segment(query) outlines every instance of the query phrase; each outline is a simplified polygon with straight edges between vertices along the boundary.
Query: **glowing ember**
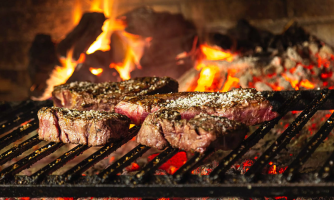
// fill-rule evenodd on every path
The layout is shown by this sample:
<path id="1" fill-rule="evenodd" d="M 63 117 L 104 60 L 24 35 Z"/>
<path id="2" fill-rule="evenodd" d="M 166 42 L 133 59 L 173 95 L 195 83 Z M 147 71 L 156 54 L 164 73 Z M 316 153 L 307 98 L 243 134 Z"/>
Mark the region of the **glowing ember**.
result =
<path id="1" fill-rule="evenodd" d="M 101 68 L 89 68 L 90 72 L 95 75 L 97 76 L 101 74 L 103 71 L 103 69 Z"/>
<path id="2" fill-rule="evenodd" d="M 268 171 L 268 174 L 277 174 L 276 167 L 276 165 L 272 165 L 272 167 L 271 165 Z"/>
<path id="3" fill-rule="evenodd" d="M 159 167 L 159 169 L 166 171 L 166 172 L 172 174 L 176 172 L 182 165 L 186 163 L 187 159 L 186 153 L 184 152 L 179 152 L 176 154 L 170 159 Z M 150 161 L 154 159 L 158 154 L 153 154 L 148 157 L 148 161 Z"/>

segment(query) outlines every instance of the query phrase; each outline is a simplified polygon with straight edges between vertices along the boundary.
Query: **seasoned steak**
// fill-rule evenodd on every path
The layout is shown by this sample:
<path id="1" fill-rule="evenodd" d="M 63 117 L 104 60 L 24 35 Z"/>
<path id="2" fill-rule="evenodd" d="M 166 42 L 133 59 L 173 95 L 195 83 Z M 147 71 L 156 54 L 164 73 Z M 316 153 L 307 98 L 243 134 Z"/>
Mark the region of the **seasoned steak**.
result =
<path id="1" fill-rule="evenodd" d="M 144 145 L 161 149 L 165 148 L 169 144 L 173 147 L 188 151 L 194 151 L 202 153 L 209 148 L 228 150 L 236 148 L 244 138 L 248 131 L 248 127 L 241 123 L 222 117 L 212 116 L 205 114 L 196 115 L 195 117 L 189 120 L 185 119 L 181 119 L 181 114 L 177 111 L 162 109 L 160 111 L 150 114 L 145 120 L 137 136 L 137 142 Z"/>
<path id="2" fill-rule="evenodd" d="M 126 99 L 117 104 L 115 108 L 115 112 L 126 115 L 131 119 L 133 123 L 141 124 L 148 115 L 150 113 L 157 111 L 162 108 L 177 110 L 181 115 L 181 119 L 190 119 L 197 115 L 202 113 L 217 116 L 223 117 L 243 123 L 247 125 L 253 125 L 268 121 L 278 116 L 277 112 L 272 111 L 272 106 L 269 101 L 264 98 L 260 92 L 258 92 L 254 89 L 236 89 L 223 93 L 218 92 L 214 93 L 200 92 L 189 92 L 165 94 L 161 94 L 142 96 Z"/>
<path id="3" fill-rule="evenodd" d="M 92 146 L 96 146 L 103 145 L 112 140 L 116 140 L 127 137 L 130 121 L 126 116 L 115 113 L 100 111 L 84 111 L 72 110 L 64 108 L 50 107 L 52 108 L 44 107 L 38 111 L 39 125 L 39 131 L 38 129 L 39 139 L 48 141 L 68 143 L 81 144 Z"/>
<path id="4" fill-rule="evenodd" d="M 72 109 L 83 110 L 114 111 L 114 106 L 126 97 L 133 96 L 151 94 L 161 93 L 178 92 L 178 83 L 174 80 L 170 78 L 166 77 L 158 78 L 160 77 L 142 77 L 120 82 L 93 83 L 89 82 L 75 82 L 61 85 L 54 87 L 54 90 L 52 94 L 54 105 L 58 107 L 63 107 Z"/>

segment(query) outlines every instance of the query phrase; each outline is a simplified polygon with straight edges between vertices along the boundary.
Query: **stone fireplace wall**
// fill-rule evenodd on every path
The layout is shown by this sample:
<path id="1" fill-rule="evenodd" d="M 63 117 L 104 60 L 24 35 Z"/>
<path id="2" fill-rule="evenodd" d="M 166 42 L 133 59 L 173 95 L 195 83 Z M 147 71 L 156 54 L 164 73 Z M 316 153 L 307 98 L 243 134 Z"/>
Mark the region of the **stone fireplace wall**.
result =
<path id="1" fill-rule="evenodd" d="M 197 27 L 201 29 L 228 28 L 233 26 L 237 20 L 243 18 L 248 20 L 255 26 L 278 33 L 283 31 L 285 25 L 292 20 L 296 21 L 310 32 L 330 45 L 334 47 L 334 0 L 323 0 L 319 1 L 309 0 L 255 0 L 251 1 L 245 0 L 114 0 L 117 4 L 117 15 L 121 14 L 141 6 L 151 6 L 157 11 L 168 11 L 174 13 L 183 13 L 186 18 L 193 20 Z M 0 100 L 15 101 L 27 99 L 30 86 L 30 82 L 27 69 L 28 63 L 28 52 L 35 35 L 39 33 L 50 34 L 55 43 L 59 41 L 75 26 L 76 20 L 73 16 L 75 12 L 88 12 L 91 6 L 92 0 L 0 0 L 0 47 L 1 51 L 0 56 Z"/>

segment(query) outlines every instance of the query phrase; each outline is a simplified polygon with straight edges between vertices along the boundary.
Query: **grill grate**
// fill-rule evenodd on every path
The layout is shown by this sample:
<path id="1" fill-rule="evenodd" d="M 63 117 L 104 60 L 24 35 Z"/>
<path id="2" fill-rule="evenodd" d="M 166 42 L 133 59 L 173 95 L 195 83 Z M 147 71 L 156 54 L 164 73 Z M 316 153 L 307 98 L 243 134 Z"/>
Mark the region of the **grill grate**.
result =
<path id="1" fill-rule="evenodd" d="M 50 175 L 62 167 L 69 161 L 88 150 L 89 146 L 77 145 L 30 176 L 16 175 L 23 170 L 28 168 L 39 160 L 54 152 L 65 144 L 50 142 L 37 150 L 4 169 L 0 173 L 0 186 L 1 196 L 14 197 L 22 196 L 39 197 L 57 197 L 61 196 L 76 197 L 105 197 L 109 196 L 120 197 L 210 197 L 235 196 L 247 197 L 280 196 L 334 196 L 333 186 L 334 166 L 334 153 L 329 157 L 324 166 L 316 173 L 299 173 L 299 170 L 312 154 L 328 136 L 334 126 L 334 114 L 332 114 L 320 129 L 300 151 L 298 155 L 291 163 L 283 174 L 275 175 L 265 175 L 261 173 L 264 167 L 288 145 L 292 139 L 311 118 L 317 110 L 321 109 L 325 110 L 334 109 L 334 93 L 330 90 L 325 90 L 303 91 L 266 92 L 262 93 L 279 109 L 280 116 L 274 120 L 264 123 L 234 150 L 222 159 L 210 175 L 194 175 L 190 173 L 214 152 L 211 148 L 203 154 L 197 153 L 182 166 L 172 175 L 154 175 L 156 169 L 180 151 L 174 148 L 168 148 L 157 156 L 133 176 L 118 176 L 116 175 L 151 148 L 139 145 L 97 175 L 83 176 L 81 174 L 129 141 L 137 134 L 139 127 L 130 128 L 130 135 L 121 141 L 107 144 L 89 156 L 61 175 Z M 42 106 L 52 106 L 52 101 L 38 102 L 28 101 L 12 108 L 9 104 L 0 104 L 3 111 L 0 115 L 0 135 L 4 135 L 0 140 L 0 151 L 13 142 L 25 136 L 38 128 L 38 120 L 35 115 Z M 244 175 L 232 175 L 225 173 L 256 144 L 291 110 L 303 110 L 295 120 L 255 162 Z M 42 142 L 34 135 L 0 155 L 0 164 L 4 164 Z M 29 122 L 25 125 L 18 125 Z"/>

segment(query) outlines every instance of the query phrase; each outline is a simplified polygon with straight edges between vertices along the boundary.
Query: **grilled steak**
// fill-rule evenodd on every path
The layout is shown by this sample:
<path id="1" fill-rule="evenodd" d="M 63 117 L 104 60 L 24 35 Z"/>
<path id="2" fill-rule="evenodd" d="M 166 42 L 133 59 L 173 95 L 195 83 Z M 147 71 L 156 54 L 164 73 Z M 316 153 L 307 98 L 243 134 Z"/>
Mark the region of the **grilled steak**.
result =
<path id="1" fill-rule="evenodd" d="M 123 138 L 127 136 L 130 120 L 126 116 L 115 113 L 100 111 L 80 111 L 54 107 L 50 108 L 44 107 L 38 111 L 39 125 L 39 131 L 38 129 L 39 139 L 48 141 L 81 144 L 92 146 L 104 145 L 109 141 Z"/>
<path id="2" fill-rule="evenodd" d="M 115 112 L 128 116 L 135 124 L 141 124 L 148 115 L 150 113 L 157 111 L 162 108 L 166 108 L 179 111 L 182 119 L 190 119 L 197 115 L 202 113 L 217 116 L 223 117 L 243 123 L 247 125 L 254 125 L 266 121 L 268 121 L 278 116 L 277 112 L 272 111 L 272 107 L 269 101 L 264 98 L 261 94 L 254 89 L 235 89 L 228 92 L 222 93 L 190 92 L 152 95 L 135 97 L 133 98 L 125 99 L 115 106 Z"/>
<path id="3" fill-rule="evenodd" d="M 241 123 L 221 117 L 204 114 L 197 115 L 193 118 L 189 120 L 185 119 L 181 119 L 181 115 L 179 112 L 165 109 L 160 110 L 160 111 L 150 114 L 145 120 L 137 136 L 137 142 L 147 146 L 154 147 L 160 149 L 162 149 L 170 144 L 173 147 L 182 149 L 186 151 L 194 151 L 202 153 L 209 148 L 213 148 L 227 150 L 237 147 L 244 138 L 248 131 L 248 127 Z"/>
<path id="4" fill-rule="evenodd" d="M 60 85 L 55 87 L 52 94 L 54 103 L 55 106 L 60 107 L 71 108 L 69 109 L 86 110 L 114 111 L 114 106 L 123 99 L 127 96 L 131 96 L 151 94 L 161 93 L 178 92 L 178 83 L 174 80 L 170 78 L 166 77 L 159 78 L 157 77 L 142 77 L 120 82 L 93 83 L 87 82 L 75 82 L 67 84 Z"/>

